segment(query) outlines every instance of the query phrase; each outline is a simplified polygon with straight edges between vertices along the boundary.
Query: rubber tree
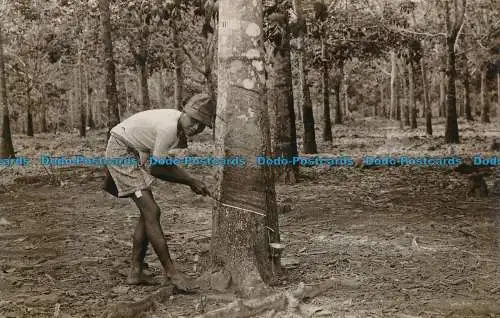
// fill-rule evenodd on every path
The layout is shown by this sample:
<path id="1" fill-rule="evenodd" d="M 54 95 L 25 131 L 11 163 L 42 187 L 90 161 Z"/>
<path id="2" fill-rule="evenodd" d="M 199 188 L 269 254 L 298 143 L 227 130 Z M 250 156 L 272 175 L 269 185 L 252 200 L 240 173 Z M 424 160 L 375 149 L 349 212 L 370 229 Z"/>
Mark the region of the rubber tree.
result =
<path id="1" fill-rule="evenodd" d="M 272 151 L 273 157 L 282 157 L 286 158 L 291 162 L 293 158 L 298 155 L 293 91 L 292 78 L 289 14 L 285 8 L 276 4 L 266 9 L 267 20 L 266 37 L 270 43 L 268 81 L 268 91 L 267 89 L 268 105 L 274 115 Z M 283 177 L 283 181 L 287 184 L 296 184 L 299 172 L 298 165 L 289 164 L 276 166 L 275 171 L 277 178 Z"/>
<path id="2" fill-rule="evenodd" d="M 218 89 L 215 131 L 216 156 L 222 157 L 239 156 L 246 158 L 247 164 L 241 167 L 222 166 L 218 168 L 218 180 L 215 195 L 217 202 L 213 212 L 211 251 L 213 268 L 230 277 L 231 284 L 244 295 L 250 296 L 262 292 L 271 278 L 273 265 L 278 263 L 271 262 L 270 242 L 279 242 L 275 189 L 271 166 L 257 165 L 254 158 L 259 155 L 269 156 L 271 152 L 269 121 L 265 99 L 265 81 L 263 38 L 263 10 L 261 1 L 231 0 L 221 0 L 219 4 L 218 45 Z"/>

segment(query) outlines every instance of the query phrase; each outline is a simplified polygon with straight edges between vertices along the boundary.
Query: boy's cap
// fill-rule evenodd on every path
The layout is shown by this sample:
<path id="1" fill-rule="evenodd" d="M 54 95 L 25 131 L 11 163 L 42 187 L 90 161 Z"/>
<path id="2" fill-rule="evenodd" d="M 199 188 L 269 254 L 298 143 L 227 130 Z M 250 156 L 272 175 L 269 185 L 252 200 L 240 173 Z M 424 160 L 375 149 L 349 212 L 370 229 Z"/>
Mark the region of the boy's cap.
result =
<path id="1" fill-rule="evenodd" d="M 215 116 L 215 106 L 211 98 L 208 94 L 201 93 L 195 95 L 188 100 L 183 109 L 183 112 L 189 116 L 201 122 L 212 129 Z"/>

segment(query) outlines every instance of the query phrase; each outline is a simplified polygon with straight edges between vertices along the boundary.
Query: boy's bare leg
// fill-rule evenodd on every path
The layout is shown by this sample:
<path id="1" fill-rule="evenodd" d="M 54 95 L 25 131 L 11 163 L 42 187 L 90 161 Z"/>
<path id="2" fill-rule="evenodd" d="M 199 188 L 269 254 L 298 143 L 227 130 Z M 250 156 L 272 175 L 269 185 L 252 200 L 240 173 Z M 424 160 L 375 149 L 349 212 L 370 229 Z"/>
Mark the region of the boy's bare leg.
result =
<path id="1" fill-rule="evenodd" d="M 166 275 L 177 288 L 184 291 L 190 291 L 196 288 L 196 287 L 190 278 L 182 273 L 176 270 L 170 256 L 168 248 L 160 223 L 160 218 L 161 212 L 152 195 L 151 191 L 143 190 L 140 198 L 133 196 L 134 201 L 140 210 L 144 223 L 145 237 L 149 240 L 160 260 Z M 137 242 L 139 242 L 141 230 L 139 231 L 138 238 Z"/>
<path id="2" fill-rule="evenodd" d="M 149 242 L 146 237 L 144 217 L 141 214 L 134 233 L 133 238 L 133 244 L 131 262 L 131 267 L 129 275 L 127 281 L 130 284 L 152 283 L 151 277 L 144 275 L 143 271 L 144 267 L 144 261 L 146 254 Z"/>

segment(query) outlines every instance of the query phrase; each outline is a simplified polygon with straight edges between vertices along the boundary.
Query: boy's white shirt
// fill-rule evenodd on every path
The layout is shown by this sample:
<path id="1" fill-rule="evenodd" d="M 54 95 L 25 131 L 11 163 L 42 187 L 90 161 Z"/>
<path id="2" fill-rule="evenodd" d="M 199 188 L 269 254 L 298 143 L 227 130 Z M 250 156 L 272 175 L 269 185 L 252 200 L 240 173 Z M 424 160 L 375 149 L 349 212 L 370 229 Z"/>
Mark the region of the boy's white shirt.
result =
<path id="1" fill-rule="evenodd" d="M 168 151 L 177 145 L 178 141 L 178 121 L 182 113 L 181 111 L 174 109 L 153 109 L 136 113 L 114 127 L 111 131 L 112 134 L 116 135 L 139 153 L 141 166 L 146 167 L 150 156 L 159 157 L 168 157 Z"/>

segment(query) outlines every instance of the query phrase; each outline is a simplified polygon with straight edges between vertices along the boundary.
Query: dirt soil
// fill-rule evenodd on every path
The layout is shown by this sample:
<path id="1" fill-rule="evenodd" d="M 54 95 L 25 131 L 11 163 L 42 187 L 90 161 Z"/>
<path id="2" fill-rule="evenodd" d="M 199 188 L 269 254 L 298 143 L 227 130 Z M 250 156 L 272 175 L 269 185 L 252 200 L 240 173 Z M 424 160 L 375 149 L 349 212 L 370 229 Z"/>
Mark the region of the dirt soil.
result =
<path id="1" fill-rule="evenodd" d="M 360 288 L 335 288 L 311 300 L 310 304 L 322 309 L 314 316 L 333 317 L 500 317 L 500 198 L 492 195 L 486 198 L 466 198 L 467 176 L 441 168 L 400 167 L 376 169 L 311 167 L 302 169 L 304 180 L 295 186 L 277 185 L 278 202 L 290 205 L 292 210 L 280 216 L 280 229 L 285 248 L 283 262 L 287 269 L 277 290 L 294 289 L 301 282 L 310 284 L 332 277 L 351 279 L 360 282 Z M 117 199 L 101 192 L 102 173 L 99 169 L 87 168 L 64 169 L 53 174 L 35 163 L 29 166 L 1 169 L 0 200 L 0 317 L 53 317 L 55 312 L 58 317 L 98 317 L 115 302 L 138 300 L 157 290 L 158 286 L 129 287 L 125 283 L 131 244 L 131 235 L 139 214 L 131 199 Z M 322 154 L 360 156 L 364 154 L 458 155 L 470 156 L 476 153 L 487 153 L 491 138 L 499 136 L 498 125 L 482 126 L 460 122 L 463 144 L 449 147 L 443 143 L 442 122 L 435 127 L 435 137 L 426 137 L 422 130 L 400 132 L 397 123 L 368 119 L 334 127 L 334 142 L 330 144 L 319 143 Z M 158 181 L 153 190 L 162 212 L 162 223 L 175 261 L 182 270 L 198 278 L 207 267 L 211 227 L 212 200 L 194 195 L 188 187 Z M 39 134 L 35 139 L 15 135 L 14 141 L 18 155 L 35 158 L 42 154 L 103 156 L 105 144 L 103 132 L 93 132 L 85 141 L 74 135 Z M 191 317 L 201 313 L 200 295 L 174 295 L 143 317 Z M 208 155 L 211 148 L 210 135 L 207 131 L 191 143 L 189 152 L 178 152 L 183 155 Z M 187 171 L 211 185 L 215 184 L 212 167 L 189 167 Z M 161 278 L 160 264 L 151 248 L 147 257 L 150 272 Z M 209 300 L 203 310 L 208 311 L 223 306 L 225 301 Z M 494 175 L 486 178 L 490 190 L 494 181 Z"/>

